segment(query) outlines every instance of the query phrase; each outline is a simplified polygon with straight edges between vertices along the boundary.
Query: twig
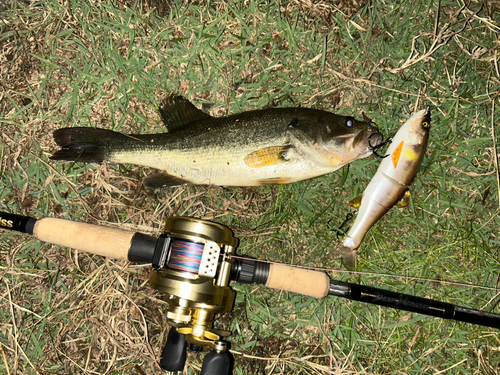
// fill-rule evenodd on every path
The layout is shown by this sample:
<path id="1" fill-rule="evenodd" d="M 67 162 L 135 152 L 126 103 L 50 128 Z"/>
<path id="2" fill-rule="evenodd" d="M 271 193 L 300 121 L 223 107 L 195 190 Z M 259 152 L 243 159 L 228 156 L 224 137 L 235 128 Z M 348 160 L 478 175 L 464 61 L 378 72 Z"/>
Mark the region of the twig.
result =
<path id="1" fill-rule="evenodd" d="M 5 367 L 7 371 L 7 375 L 10 375 L 10 371 L 9 367 L 5 353 L 5 352 L 1 343 L 0 344 L 0 351 L 2 355 L 3 361 L 4 361 Z"/>
<path id="2" fill-rule="evenodd" d="M 500 176 L 498 164 L 497 144 L 496 140 L 495 121 L 494 117 L 495 115 L 495 104 L 496 100 L 498 97 L 498 92 L 492 103 L 491 129 L 493 144 L 493 156 L 496 174 L 497 185 L 497 189 L 499 201 L 498 200 L 499 207 L 500 209 Z"/>

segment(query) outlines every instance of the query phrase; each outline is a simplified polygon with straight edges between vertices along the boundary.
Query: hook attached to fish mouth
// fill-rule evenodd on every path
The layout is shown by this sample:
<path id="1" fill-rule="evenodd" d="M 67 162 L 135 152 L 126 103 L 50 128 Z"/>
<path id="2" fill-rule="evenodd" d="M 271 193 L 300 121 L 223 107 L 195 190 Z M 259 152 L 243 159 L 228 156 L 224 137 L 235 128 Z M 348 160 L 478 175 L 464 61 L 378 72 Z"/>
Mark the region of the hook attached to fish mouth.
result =
<path id="1" fill-rule="evenodd" d="M 369 147 L 374 155 L 382 159 L 383 159 L 390 155 L 388 154 L 384 156 L 381 155 L 376 151 L 391 143 L 392 142 L 392 138 L 388 138 L 387 140 L 383 141 L 376 145 L 372 145 L 371 140 L 371 139 L 374 135 L 381 136 L 381 134 L 379 133 L 373 133 L 368 139 L 368 143 Z"/>

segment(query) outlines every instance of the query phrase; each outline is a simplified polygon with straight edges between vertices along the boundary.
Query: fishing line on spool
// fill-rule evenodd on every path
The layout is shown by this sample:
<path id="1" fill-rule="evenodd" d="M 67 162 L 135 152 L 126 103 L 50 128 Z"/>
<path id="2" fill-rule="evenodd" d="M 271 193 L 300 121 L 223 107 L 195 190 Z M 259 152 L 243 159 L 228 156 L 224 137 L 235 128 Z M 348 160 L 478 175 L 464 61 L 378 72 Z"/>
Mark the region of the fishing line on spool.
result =
<path id="1" fill-rule="evenodd" d="M 168 268 L 193 273 L 198 273 L 200 266 L 204 249 L 204 244 L 177 239 L 172 239 L 170 256 L 168 262 Z"/>

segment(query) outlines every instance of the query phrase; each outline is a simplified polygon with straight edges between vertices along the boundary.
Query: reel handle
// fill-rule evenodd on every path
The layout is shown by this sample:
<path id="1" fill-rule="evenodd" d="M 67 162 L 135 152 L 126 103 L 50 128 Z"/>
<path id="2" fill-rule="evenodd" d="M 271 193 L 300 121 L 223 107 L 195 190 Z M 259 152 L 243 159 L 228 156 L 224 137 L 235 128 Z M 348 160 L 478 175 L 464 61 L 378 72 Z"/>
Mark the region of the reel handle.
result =
<path id="1" fill-rule="evenodd" d="M 212 351 L 204 356 L 202 369 L 199 375 L 228 375 L 232 374 L 232 359 L 227 351 Z"/>
<path id="2" fill-rule="evenodd" d="M 164 370 L 171 372 L 179 372 L 184 370 L 187 354 L 187 342 L 184 335 L 178 332 L 178 331 L 175 327 L 171 327 L 167 339 L 167 341 L 162 351 L 160 362 L 160 367 Z M 202 368 L 200 375 L 231 375 L 234 361 L 231 355 L 225 350 L 214 350 L 205 355 Z"/>
<path id="3" fill-rule="evenodd" d="M 184 335 L 179 333 L 175 327 L 171 327 L 168 335 L 166 343 L 162 351 L 160 361 L 160 365 L 163 370 L 174 372 L 183 371 L 185 366 L 186 358 L 187 342 Z"/>

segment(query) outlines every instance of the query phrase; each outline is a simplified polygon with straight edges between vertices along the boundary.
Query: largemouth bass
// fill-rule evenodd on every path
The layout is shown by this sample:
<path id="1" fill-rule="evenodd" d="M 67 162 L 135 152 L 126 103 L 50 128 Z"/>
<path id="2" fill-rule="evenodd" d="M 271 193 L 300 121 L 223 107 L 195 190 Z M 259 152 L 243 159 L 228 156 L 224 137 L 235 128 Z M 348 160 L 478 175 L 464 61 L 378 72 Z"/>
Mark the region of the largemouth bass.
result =
<path id="1" fill-rule="evenodd" d="M 388 157 L 383 159 L 376 173 L 361 196 L 352 200 L 351 205 L 360 207 L 355 221 L 337 251 L 341 255 L 344 266 L 351 271 L 355 269 L 357 250 L 369 229 L 393 206 L 408 199 L 408 187 L 415 178 L 424 155 L 429 135 L 431 117 L 429 107 L 414 114 L 403 124 L 394 137 L 387 151 Z"/>
<path id="2" fill-rule="evenodd" d="M 61 149 L 52 155 L 50 159 L 89 162 L 127 163 L 156 168 L 164 172 L 146 177 L 143 182 L 146 187 L 155 188 L 179 186 L 188 184 L 232 186 L 249 186 L 292 183 L 332 172 L 353 161 L 369 156 L 374 148 L 382 142 L 383 138 L 375 127 L 368 122 L 360 121 L 348 116 L 342 116 L 319 110 L 303 108 L 279 108 L 251 111 L 220 118 L 215 118 L 199 110 L 184 97 L 171 94 L 158 109 L 169 133 L 153 134 L 123 134 L 109 130 L 79 127 L 58 129 L 54 133 L 54 139 Z"/>

